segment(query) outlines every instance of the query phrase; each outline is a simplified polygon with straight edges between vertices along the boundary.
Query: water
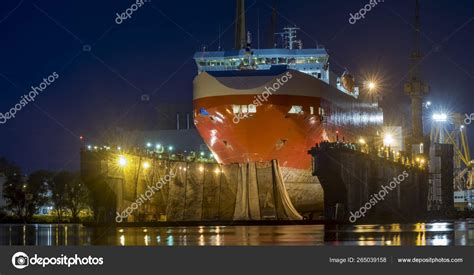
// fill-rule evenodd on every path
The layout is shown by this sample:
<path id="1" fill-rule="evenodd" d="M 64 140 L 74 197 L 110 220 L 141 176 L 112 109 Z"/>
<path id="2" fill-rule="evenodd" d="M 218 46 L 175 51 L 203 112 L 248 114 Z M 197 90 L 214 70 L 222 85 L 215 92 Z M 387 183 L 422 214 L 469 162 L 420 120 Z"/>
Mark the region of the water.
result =
<path id="1" fill-rule="evenodd" d="M 42 224 L 28 225 L 0 225 L 0 245 L 29 245 L 52 246 L 63 245 L 67 246 L 82 245 L 144 246 L 244 246 L 281 245 L 304 246 L 332 245 L 337 246 L 345 245 L 368 246 L 474 246 L 474 220 L 449 223 L 429 223 L 343 226 L 307 225 L 244 226 L 207 226 L 185 227 L 162 227 L 92 228 L 77 224 L 73 225 Z"/>

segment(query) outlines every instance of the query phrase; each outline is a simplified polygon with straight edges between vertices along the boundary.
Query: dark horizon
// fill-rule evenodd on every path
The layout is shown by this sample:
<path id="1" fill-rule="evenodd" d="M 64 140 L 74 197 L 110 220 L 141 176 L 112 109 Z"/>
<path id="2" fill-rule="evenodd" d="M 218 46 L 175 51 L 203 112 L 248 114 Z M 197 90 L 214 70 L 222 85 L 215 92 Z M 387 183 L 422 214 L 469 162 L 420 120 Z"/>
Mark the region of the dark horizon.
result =
<path id="1" fill-rule="evenodd" d="M 116 25 L 116 14 L 124 11 L 136 1 L 106 1 L 99 3 L 90 0 L 64 4 L 41 1 L 9 1 L 0 8 L 0 31 L 3 35 L 0 71 L 0 87 L 3 91 L 0 103 L 0 112 L 4 113 L 20 101 L 21 97 L 54 73 L 58 75 L 34 100 L 19 111 L 15 118 L 0 126 L 0 154 L 23 168 L 23 173 L 40 169 L 57 170 L 78 170 L 79 164 L 80 136 L 84 136 L 87 144 L 104 138 L 106 129 L 116 127 L 146 129 L 155 129 L 163 111 L 154 107 L 175 104 L 192 109 L 192 81 L 197 72 L 192 56 L 205 46 L 207 50 L 217 50 L 219 29 L 222 33 L 221 46 L 225 49 L 232 49 L 234 34 L 235 1 L 216 1 L 186 2 L 186 9 L 173 2 L 160 3 L 147 2 L 128 19 Z M 409 55 L 413 48 L 413 31 L 414 0 L 392 1 L 388 0 L 380 3 L 355 24 L 349 24 L 349 14 L 356 12 L 370 1 L 348 1 L 344 4 L 328 1 L 281 1 L 278 11 L 278 29 L 287 25 L 298 25 L 305 48 L 324 45 L 331 56 L 331 68 L 340 74 L 346 67 L 359 81 L 366 76 L 377 74 L 383 81 L 386 117 L 390 121 L 409 121 L 409 98 L 402 91 L 410 65 Z M 474 108 L 469 91 L 474 74 L 472 45 L 474 45 L 474 1 L 421 1 L 422 47 L 425 57 L 422 65 L 424 79 L 431 85 L 431 94 L 427 97 L 434 105 L 463 114 L 474 114 Z M 253 32 L 255 48 L 260 29 L 260 45 L 264 45 L 270 19 L 272 2 L 246 0 L 247 29 Z M 141 101 L 142 94 L 151 94 L 150 101 Z M 425 134 L 429 133 L 429 118 L 425 118 Z M 467 127 L 472 145 L 474 134 L 471 127 Z"/>

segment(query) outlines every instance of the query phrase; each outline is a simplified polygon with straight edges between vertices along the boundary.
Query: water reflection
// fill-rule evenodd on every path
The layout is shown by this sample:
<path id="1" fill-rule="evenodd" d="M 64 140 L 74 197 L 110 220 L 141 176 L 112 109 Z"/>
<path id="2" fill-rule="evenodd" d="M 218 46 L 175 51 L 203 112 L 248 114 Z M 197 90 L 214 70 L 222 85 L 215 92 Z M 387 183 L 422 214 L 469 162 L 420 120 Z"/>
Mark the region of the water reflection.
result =
<path id="1" fill-rule="evenodd" d="M 331 245 L 338 246 L 343 245 L 366 246 L 474 246 L 474 221 L 460 221 L 453 223 L 429 223 L 374 225 L 336 225 L 332 226 L 316 225 L 247 226 L 208 226 L 186 227 L 157 227 L 141 228 L 137 227 L 119 228 L 90 228 L 78 224 L 68 225 L 48 224 L 26 225 L 0 225 L 0 245 L 34 245 L 45 246 L 104 245 L 131 246 L 254 246 L 267 245 L 291 245 L 295 246 L 312 245 Z"/>

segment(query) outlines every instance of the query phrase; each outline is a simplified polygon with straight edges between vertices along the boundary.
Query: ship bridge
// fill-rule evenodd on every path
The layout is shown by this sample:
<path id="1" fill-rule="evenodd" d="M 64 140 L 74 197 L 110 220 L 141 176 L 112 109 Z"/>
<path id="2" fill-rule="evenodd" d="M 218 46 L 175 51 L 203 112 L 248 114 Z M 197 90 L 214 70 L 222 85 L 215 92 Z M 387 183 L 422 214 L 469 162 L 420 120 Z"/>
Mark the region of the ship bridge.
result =
<path id="1" fill-rule="evenodd" d="M 298 71 L 316 78 L 332 86 L 345 93 L 357 98 L 359 94 L 359 89 L 355 86 L 355 82 L 352 76 L 346 71 L 342 76 L 338 76 L 329 69 L 329 56 L 327 51 L 322 45 L 315 48 L 304 49 L 302 41 L 297 39 L 296 33 L 298 29 L 297 27 L 285 27 L 283 33 L 279 33 L 283 41 L 283 48 L 253 49 L 252 47 L 251 32 L 247 33 L 246 47 L 236 47 L 236 50 L 224 51 L 205 51 L 197 52 L 194 56 L 195 61 L 198 68 L 198 74 L 205 72 L 227 72 L 248 71 L 257 74 L 261 71 L 271 71 L 276 67 L 284 67 L 287 69 Z M 239 40 L 245 40 L 242 34 Z"/>
<path id="2" fill-rule="evenodd" d="M 282 49 L 277 48 L 273 49 L 252 49 L 250 54 L 246 49 L 235 51 L 199 52 L 195 54 L 194 58 L 198 67 L 198 72 L 229 71 L 234 71 L 246 69 L 255 70 L 270 70 L 271 67 L 277 65 L 286 65 L 288 69 L 296 70 L 313 76 L 325 81 L 329 80 L 329 71 L 327 67 L 329 56 L 327 52 L 324 48 L 308 49 Z"/>
<path id="3" fill-rule="evenodd" d="M 355 86 L 352 92 L 346 89 L 343 84 L 341 77 L 337 75 L 329 69 L 329 56 L 325 48 L 302 49 L 288 49 L 284 48 L 262 49 L 249 49 L 222 51 L 207 51 L 197 52 L 194 56 L 195 61 L 198 68 L 198 73 L 207 72 L 212 75 L 225 72 L 230 73 L 244 72 L 245 71 L 253 75 L 258 76 L 260 72 L 272 72 L 278 67 L 279 69 L 283 68 L 298 71 L 314 77 L 332 86 L 345 93 L 357 98 L 359 94 L 359 88 Z"/>

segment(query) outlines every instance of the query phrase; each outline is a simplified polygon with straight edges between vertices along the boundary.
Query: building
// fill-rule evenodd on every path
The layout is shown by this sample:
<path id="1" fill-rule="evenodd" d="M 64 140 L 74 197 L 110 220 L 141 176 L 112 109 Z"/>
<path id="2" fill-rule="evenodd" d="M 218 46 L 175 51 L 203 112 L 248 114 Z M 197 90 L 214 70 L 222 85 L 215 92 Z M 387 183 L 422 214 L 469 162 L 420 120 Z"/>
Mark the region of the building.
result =
<path id="1" fill-rule="evenodd" d="M 474 190 L 464 190 L 462 191 L 455 191 L 454 194 L 454 205 L 457 210 L 464 211 L 465 209 L 474 210 Z"/>

